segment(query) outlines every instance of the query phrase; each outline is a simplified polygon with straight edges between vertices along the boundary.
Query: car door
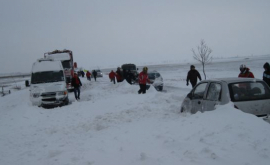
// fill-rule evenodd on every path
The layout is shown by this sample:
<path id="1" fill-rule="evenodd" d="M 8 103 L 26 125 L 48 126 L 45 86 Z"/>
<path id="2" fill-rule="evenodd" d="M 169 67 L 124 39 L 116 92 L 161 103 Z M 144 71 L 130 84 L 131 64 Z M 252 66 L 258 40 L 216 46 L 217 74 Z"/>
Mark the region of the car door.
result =
<path id="1" fill-rule="evenodd" d="M 202 111 L 207 111 L 214 110 L 216 105 L 219 104 L 221 97 L 222 85 L 220 83 L 216 82 L 211 82 L 209 85 L 208 89 L 207 90 L 206 97 L 202 104 L 203 104 L 202 109 Z"/>
<path id="2" fill-rule="evenodd" d="M 231 84 L 229 84 L 231 98 L 237 108 L 247 113 L 250 113 L 259 116 L 270 114 L 270 89 L 265 82 L 261 81 L 252 81 L 250 82 L 239 82 Z"/>
<path id="3" fill-rule="evenodd" d="M 195 113 L 199 111 L 202 111 L 203 101 L 204 96 L 206 91 L 206 88 L 208 83 L 206 82 L 202 83 L 201 83 L 196 86 L 195 87 L 192 94 L 191 104 L 192 106 L 191 105 L 192 109 L 191 107 L 191 113 Z"/>

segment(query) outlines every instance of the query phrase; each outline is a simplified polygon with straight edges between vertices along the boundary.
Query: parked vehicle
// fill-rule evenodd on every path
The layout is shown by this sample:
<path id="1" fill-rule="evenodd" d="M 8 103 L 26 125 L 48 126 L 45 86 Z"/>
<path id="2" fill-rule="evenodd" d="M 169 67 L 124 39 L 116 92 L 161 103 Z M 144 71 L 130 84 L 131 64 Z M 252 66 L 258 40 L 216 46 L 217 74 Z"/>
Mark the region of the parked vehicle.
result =
<path id="1" fill-rule="evenodd" d="M 123 64 L 121 67 L 121 71 L 122 69 L 124 79 L 125 79 L 131 84 L 138 83 L 138 74 L 137 70 L 139 69 L 137 69 L 135 64 Z"/>
<path id="2" fill-rule="evenodd" d="M 206 111 L 214 110 L 216 105 L 223 105 L 229 103 L 230 101 L 234 103 L 235 108 L 242 110 L 244 112 L 256 115 L 257 116 L 264 116 L 270 113 L 270 89 L 267 84 L 263 81 L 259 79 L 251 78 L 221 78 L 219 79 L 205 80 L 196 85 L 187 96 L 184 100 L 181 106 L 181 112 L 186 111 L 193 113 L 193 114 L 199 111 L 203 112 Z"/>
<path id="3" fill-rule="evenodd" d="M 97 74 L 97 77 L 103 77 L 103 74 L 101 70 L 99 69 L 96 70 Z"/>
<path id="4" fill-rule="evenodd" d="M 67 89 L 71 90 L 74 88 L 71 85 L 71 80 L 73 76 L 74 72 L 73 55 L 72 51 L 68 50 L 55 50 L 55 51 L 44 53 L 44 58 L 48 59 L 52 59 L 56 61 L 56 60 L 61 61 L 62 65 L 64 69 L 64 73 L 66 81 Z M 77 67 L 77 64 L 76 65 Z"/>
<path id="5" fill-rule="evenodd" d="M 160 73 L 156 71 L 148 71 L 148 77 L 150 80 L 152 84 L 155 88 L 157 91 L 162 91 L 163 89 L 163 79 Z"/>
<path id="6" fill-rule="evenodd" d="M 31 76 L 30 97 L 30 99 L 33 105 L 42 106 L 57 106 L 66 105 L 69 103 L 67 87 L 66 86 L 66 81 L 63 67 L 60 61 L 55 61 L 52 59 L 40 59 L 36 61 L 38 62 L 33 63 L 32 67 Z"/>

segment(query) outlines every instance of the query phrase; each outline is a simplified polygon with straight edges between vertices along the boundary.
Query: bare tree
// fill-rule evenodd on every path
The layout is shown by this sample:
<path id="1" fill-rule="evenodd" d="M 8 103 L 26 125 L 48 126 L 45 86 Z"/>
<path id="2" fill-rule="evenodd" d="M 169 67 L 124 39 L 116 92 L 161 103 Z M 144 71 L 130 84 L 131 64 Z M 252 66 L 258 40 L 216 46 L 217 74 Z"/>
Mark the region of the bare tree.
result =
<path id="1" fill-rule="evenodd" d="M 205 79 L 206 79 L 205 69 L 205 65 L 210 64 L 212 60 L 212 56 L 210 56 L 211 52 L 212 52 L 211 48 L 209 48 L 206 44 L 204 40 L 201 40 L 201 42 L 199 46 L 197 48 L 197 52 L 198 50 L 197 54 L 196 52 L 193 48 L 192 50 L 193 54 L 193 58 L 201 63 L 203 67 L 203 71 Z"/>

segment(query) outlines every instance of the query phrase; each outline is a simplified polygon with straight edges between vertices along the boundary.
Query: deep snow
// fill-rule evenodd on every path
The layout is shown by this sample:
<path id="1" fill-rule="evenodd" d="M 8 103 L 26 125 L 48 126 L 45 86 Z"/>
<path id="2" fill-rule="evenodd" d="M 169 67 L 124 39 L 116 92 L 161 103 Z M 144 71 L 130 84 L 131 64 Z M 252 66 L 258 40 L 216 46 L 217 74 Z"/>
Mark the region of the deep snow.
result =
<path id="1" fill-rule="evenodd" d="M 29 88 L 22 87 L 22 89 L 0 98 L 0 165 L 71 165 L 75 164 L 86 165 L 103 165 L 107 164 L 130 165 L 142 164 L 149 165 L 157 164 L 172 165 L 184 164 L 193 165 L 226 165 L 230 164 L 253 165 L 268 165 L 270 161 L 270 124 L 263 119 L 234 109 L 232 103 L 219 107 L 214 111 L 191 115 L 187 113 L 179 114 L 181 102 L 192 87 L 185 85 L 186 74 L 190 64 L 185 65 L 159 66 L 148 67 L 159 71 L 164 79 L 165 86 L 163 92 L 157 92 L 152 86 L 145 95 L 137 95 L 138 86 L 131 86 L 125 82 L 113 85 L 106 76 L 90 82 L 81 77 L 83 84 L 80 102 L 75 101 L 73 93 L 69 94 L 71 105 L 52 109 L 45 109 L 32 106 L 29 99 Z M 214 62 L 206 67 L 206 72 L 209 78 L 238 76 L 238 68 L 241 63 L 247 64 L 257 78 L 261 78 L 263 70 L 262 65 L 268 60 L 270 56 L 260 57 L 246 59 Z M 195 66 L 204 77 L 200 65 Z"/>

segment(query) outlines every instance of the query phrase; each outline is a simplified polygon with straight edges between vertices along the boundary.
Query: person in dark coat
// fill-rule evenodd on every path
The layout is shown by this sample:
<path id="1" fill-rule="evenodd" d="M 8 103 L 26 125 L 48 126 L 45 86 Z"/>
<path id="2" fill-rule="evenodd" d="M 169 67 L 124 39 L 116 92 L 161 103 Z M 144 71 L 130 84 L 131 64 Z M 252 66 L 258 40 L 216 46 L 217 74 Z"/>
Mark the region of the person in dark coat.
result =
<path id="1" fill-rule="evenodd" d="M 81 71 L 82 78 L 83 77 L 84 77 L 85 74 L 84 71 Z"/>
<path id="2" fill-rule="evenodd" d="M 250 72 L 250 69 L 246 67 L 247 66 L 243 64 L 239 66 L 241 67 L 238 69 L 240 69 L 240 73 L 239 73 L 238 77 L 247 78 L 254 78 L 254 76 L 252 72 Z"/>
<path id="3" fill-rule="evenodd" d="M 196 70 L 194 65 L 191 65 L 190 68 L 190 70 L 187 75 L 187 85 L 186 83 L 187 87 L 189 84 L 189 80 L 192 86 L 192 89 L 197 83 L 197 79 L 198 77 L 201 82 L 201 77 L 199 72 Z"/>
<path id="4" fill-rule="evenodd" d="M 266 62 L 263 67 L 264 67 L 265 70 L 263 74 L 263 79 L 268 85 L 270 88 L 270 66 L 268 62 Z"/>
<path id="5" fill-rule="evenodd" d="M 94 71 L 92 73 L 95 80 L 96 81 L 97 74 L 96 70 L 92 70 Z"/>
<path id="6" fill-rule="evenodd" d="M 82 84 L 79 77 L 78 77 L 77 73 L 74 73 L 74 75 L 72 79 L 71 84 L 74 88 L 74 91 L 75 99 L 78 100 L 80 99 L 80 88 L 82 85 Z"/>

